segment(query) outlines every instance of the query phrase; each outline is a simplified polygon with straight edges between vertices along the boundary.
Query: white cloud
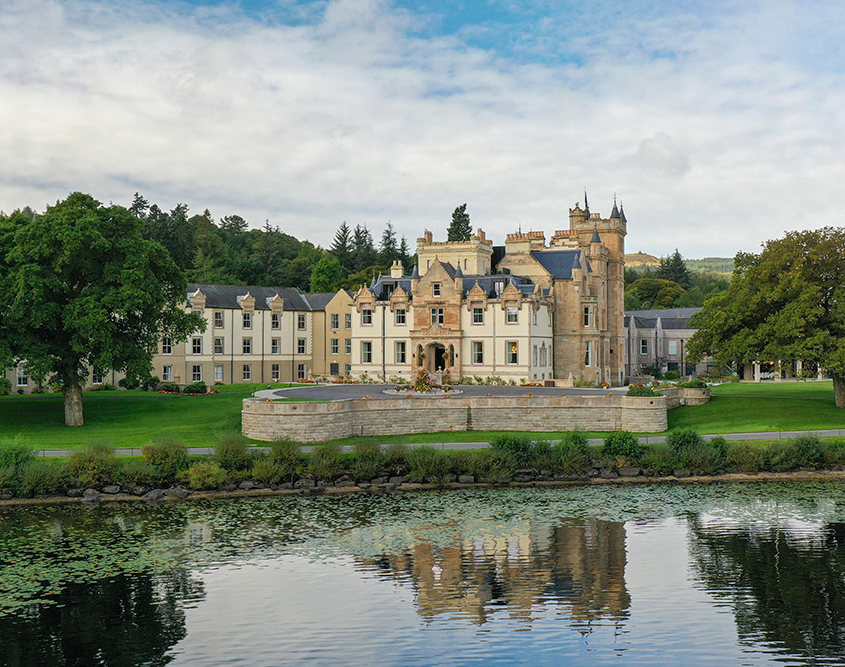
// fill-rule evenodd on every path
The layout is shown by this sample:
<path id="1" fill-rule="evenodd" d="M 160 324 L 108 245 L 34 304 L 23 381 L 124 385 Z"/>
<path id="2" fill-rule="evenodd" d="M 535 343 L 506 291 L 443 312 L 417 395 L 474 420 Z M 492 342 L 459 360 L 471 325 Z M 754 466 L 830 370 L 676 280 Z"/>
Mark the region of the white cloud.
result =
<path id="1" fill-rule="evenodd" d="M 821 8 L 816 21 L 787 1 L 650 18 L 618 3 L 605 3 L 583 24 L 551 7 L 538 32 L 511 35 L 520 53 L 467 47 L 457 36 L 412 37 L 427 18 L 392 9 L 386 2 L 339 0 L 302 8 L 297 25 L 248 18 L 234 5 L 198 10 L 161 4 L 99 5 L 83 1 L 25 0 L 0 7 L 0 210 L 29 205 L 39 209 L 77 189 L 127 205 L 136 189 L 164 209 L 184 201 L 195 211 L 208 207 L 217 218 L 236 212 L 258 227 L 266 220 L 297 236 L 328 245 L 340 221 L 367 222 L 377 237 L 388 219 L 412 242 L 426 227 L 444 233 L 453 207 L 467 201 L 474 226 L 481 226 L 498 241 L 518 226 L 549 231 L 567 226 L 567 211 L 588 187 L 592 210 L 608 214 L 615 191 L 626 205 L 630 246 L 660 254 L 678 247 L 685 256 L 731 255 L 790 229 L 837 224 L 845 126 L 836 8 Z M 826 58 L 818 41 L 831 43 Z"/>

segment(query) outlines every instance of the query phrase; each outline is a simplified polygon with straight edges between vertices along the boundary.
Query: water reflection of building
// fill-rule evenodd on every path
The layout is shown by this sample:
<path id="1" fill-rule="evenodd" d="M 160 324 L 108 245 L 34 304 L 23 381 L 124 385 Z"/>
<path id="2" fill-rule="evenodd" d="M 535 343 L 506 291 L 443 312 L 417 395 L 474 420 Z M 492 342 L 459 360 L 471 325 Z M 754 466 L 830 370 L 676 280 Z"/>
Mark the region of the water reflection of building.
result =
<path id="1" fill-rule="evenodd" d="M 539 607 L 561 605 L 564 614 L 579 624 L 601 619 L 619 621 L 626 618 L 630 600 L 624 578 L 626 558 L 624 524 L 593 519 L 567 521 L 559 526 L 508 526 L 508 530 L 477 532 L 471 537 L 458 535 L 458 526 L 439 527 L 440 532 L 455 528 L 455 539 L 445 545 L 420 536 L 405 553 L 374 559 L 359 559 L 360 564 L 368 569 L 378 568 L 399 579 L 410 579 L 416 591 L 418 613 L 426 619 L 434 620 L 441 615 L 461 616 L 480 626 L 488 621 L 491 614 L 506 610 L 510 618 L 527 622 L 534 618 Z"/>

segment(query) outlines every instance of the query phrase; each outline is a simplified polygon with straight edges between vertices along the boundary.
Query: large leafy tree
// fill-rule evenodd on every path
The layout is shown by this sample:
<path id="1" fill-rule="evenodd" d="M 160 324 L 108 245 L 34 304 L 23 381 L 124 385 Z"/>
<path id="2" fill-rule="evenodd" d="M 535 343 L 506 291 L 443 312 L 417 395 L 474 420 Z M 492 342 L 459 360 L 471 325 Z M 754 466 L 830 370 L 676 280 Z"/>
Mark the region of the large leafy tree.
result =
<path id="1" fill-rule="evenodd" d="M 310 285 L 311 292 L 319 293 L 324 292 L 334 292 L 338 290 L 344 277 L 342 268 L 338 259 L 328 252 L 315 265 L 311 274 Z"/>
<path id="2" fill-rule="evenodd" d="M 448 241 L 469 241 L 472 233 L 469 214 L 466 213 L 467 204 L 465 203 L 456 208 L 452 215 L 452 220 L 448 229 L 447 238 Z"/>
<path id="3" fill-rule="evenodd" d="M 82 389 L 91 368 L 122 371 L 135 378 L 149 373 L 152 356 L 162 335 L 180 341 L 205 325 L 201 317 L 183 311 L 186 294 L 186 280 L 162 244 L 142 238 L 143 221 L 122 206 L 105 207 L 88 194 L 74 193 L 27 224 L 17 224 L 13 234 L 2 235 L 4 246 L 0 251 L 0 270 L 6 289 L 0 290 L 0 313 L 4 313 L 0 336 L 14 360 L 25 362 L 32 378 L 60 383 L 64 396 L 66 426 L 83 425 Z"/>
<path id="4" fill-rule="evenodd" d="M 827 227 L 818 230 L 787 233 L 784 238 L 767 242 L 759 254 L 737 253 L 732 281 L 727 291 L 706 301 L 703 309 L 690 323 L 698 329 L 688 345 L 688 357 L 691 363 L 709 355 L 724 363 L 758 360 L 788 362 L 813 362 L 826 369 L 833 380 L 837 408 L 845 408 L 845 229 Z"/>

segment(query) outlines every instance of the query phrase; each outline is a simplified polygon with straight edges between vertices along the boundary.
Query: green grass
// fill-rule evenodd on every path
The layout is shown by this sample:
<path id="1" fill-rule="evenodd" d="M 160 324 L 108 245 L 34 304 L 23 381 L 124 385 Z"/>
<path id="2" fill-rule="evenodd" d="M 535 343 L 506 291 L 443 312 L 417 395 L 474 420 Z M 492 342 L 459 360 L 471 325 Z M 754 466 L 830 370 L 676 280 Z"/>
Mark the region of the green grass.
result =
<path id="1" fill-rule="evenodd" d="M 737 433 L 759 431 L 797 431 L 845 428 L 845 411 L 835 407 L 832 381 L 817 382 L 761 383 L 732 383 L 713 387 L 711 402 L 702 406 L 680 407 L 668 413 L 669 428 L 690 427 L 701 433 Z"/>

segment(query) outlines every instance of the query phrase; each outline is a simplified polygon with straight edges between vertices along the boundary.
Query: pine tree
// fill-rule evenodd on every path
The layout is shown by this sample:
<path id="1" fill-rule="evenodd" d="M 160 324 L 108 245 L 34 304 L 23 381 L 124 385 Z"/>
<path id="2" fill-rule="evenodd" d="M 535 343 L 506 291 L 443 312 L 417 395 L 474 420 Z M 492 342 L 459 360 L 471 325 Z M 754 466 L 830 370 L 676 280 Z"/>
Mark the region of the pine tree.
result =
<path id="1" fill-rule="evenodd" d="M 352 243 L 351 232 L 347 223 L 344 220 L 335 235 L 333 242 L 328 251 L 337 258 L 343 270 L 344 275 L 348 275 L 353 270 L 352 247 Z"/>
<path id="2" fill-rule="evenodd" d="M 452 214 L 452 221 L 448 229 L 447 241 L 469 241 L 472 233 L 469 214 L 466 213 L 467 204 L 466 203 L 457 207 Z"/>
<path id="3" fill-rule="evenodd" d="M 396 234 L 391 222 L 388 222 L 385 230 L 382 235 L 379 252 L 379 263 L 386 266 L 391 266 L 394 260 L 399 259 L 399 251 L 397 247 Z"/>
<path id="4" fill-rule="evenodd" d="M 687 268 L 683 258 L 676 247 L 673 254 L 668 257 L 661 258 L 660 266 L 656 273 L 657 278 L 672 281 L 680 285 L 685 289 L 689 289 L 691 285 L 691 279 L 689 269 Z"/>
<path id="5" fill-rule="evenodd" d="M 358 272 L 364 269 L 371 267 L 376 264 L 378 257 L 371 234 L 365 225 L 356 225 L 353 233 L 352 244 L 352 254 L 353 272 Z"/>

